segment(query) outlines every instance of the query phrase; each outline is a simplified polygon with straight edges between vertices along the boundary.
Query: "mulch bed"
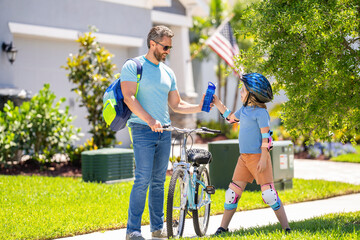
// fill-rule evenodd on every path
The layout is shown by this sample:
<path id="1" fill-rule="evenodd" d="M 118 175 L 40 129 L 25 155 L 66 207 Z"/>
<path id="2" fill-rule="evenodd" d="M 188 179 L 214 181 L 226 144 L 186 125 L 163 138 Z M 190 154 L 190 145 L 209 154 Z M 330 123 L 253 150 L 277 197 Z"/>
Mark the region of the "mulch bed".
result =
<path id="1" fill-rule="evenodd" d="M 4 166 L 0 166 L 0 174 L 5 175 L 15 175 L 34 176 L 32 175 L 39 176 L 49 176 L 54 177 L 58 176 L 67 177 L 82 177 L 81 171 L 81 167 L 73 166 L 67 162 L 55 163 L 55 162 L 47 164 L 44 166 L 42 166 L 36 161 L 29 159 L 29 160 L 18 162 L 20 163 L 12 165 L 5 168 Z"/>
<path id="2" fill-rule="evenodd" d="M 74 166 L 67 162 L 62 162 L 58 163 L 54 162 L 52 163 L 48 163 L 44 165 L 40 165 L 38 162 L 31 159 L 27 159 L 29 160 L 19 162 L 19 163 L 9 166 L 6 168 L 0 164 L 0 174 L 5 175 L 15 175 L 34 176 L 32 175 L 39 176 L 49 176 L 54 177 L 58 176 L 67 177 L 82 177 L 81 168 L 80 166 Z M 294 155 L 295 159 L 330 160 L 323 155 L 322 155 L 315 159 L 313 158 L 309 158 L 308 152 L 302 152 Z M 217 136 L 217 140 L 225 140 L 226 138 L 222 136 Z M 207 143 L 206 139 L 201 141 L 197 140 L 196 143 Z M 168 176 L 172 174 L 172 170 L 168 170 L 167 173 Z M 214 139 L 211 140 L 214 141 Z"/>
<path id="3" fill-rule="evenodd" d="M 310 157 L 307 151 L 303 151 L 305 152 L 302 152 L 294 154 L 294 158 L 296 159 L 300 159 L 315 160 L 328 160 L 331 158 L 324 156 L 326 155 L 320 155 L 320 156 L 316 158 Z"/>

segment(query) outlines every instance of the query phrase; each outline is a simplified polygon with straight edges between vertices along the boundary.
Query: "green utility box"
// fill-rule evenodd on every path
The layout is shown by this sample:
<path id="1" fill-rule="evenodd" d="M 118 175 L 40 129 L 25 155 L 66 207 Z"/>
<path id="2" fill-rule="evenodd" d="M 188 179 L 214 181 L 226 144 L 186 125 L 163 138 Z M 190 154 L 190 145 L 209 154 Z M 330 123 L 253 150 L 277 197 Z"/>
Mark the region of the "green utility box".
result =
<path id="1" fill-rule="evenodd" d="M 109 183 L 122 181 L 133 180 L 134 178 L 134 155 L 132 149 L 110 148 L 106 148 L 97 150 L 89 151 L 85 151 L 81 153 L 82 161 L 82 177 L 85 182 L 89 181 L 92 182 L 102 182 Z"/>
<path id="2" fill-rule="evenodd" d="M 216 188 L 227 189 L 230 182 L 231 182 L 233 174 L 239 155 L 239 145 L 238 140 L 224 140 L 222 141 L 209 142 L 208 147 L 209 151 L 212 153 L 213 159 L 209 167 L 210 178 L 211 182 Z M 292 188 L 292 179 L 294 176 L 294 151 L 292 141 L 273 141 L 273 149 L 270 153 L 272 162 L 273 170 L 274 184 L 276 189 L 280 190 Z M 260 186 L 256 184 L 255 179 L 252 184 L 248 184 L 245 190 L 252 191 L 256 191 L 260 190 Z"/>
<path id="3" fill-rule="evenodd" d="M 271 156 L 273 169 L 273 173 L 275 188 L 281 190 L 285 189 L 289 189 L 293 187 L 293 183 L 292 180 L 294 176 L 294 147 L 292 141 L 273 141 L 273 148 L 271 152 Z"/>

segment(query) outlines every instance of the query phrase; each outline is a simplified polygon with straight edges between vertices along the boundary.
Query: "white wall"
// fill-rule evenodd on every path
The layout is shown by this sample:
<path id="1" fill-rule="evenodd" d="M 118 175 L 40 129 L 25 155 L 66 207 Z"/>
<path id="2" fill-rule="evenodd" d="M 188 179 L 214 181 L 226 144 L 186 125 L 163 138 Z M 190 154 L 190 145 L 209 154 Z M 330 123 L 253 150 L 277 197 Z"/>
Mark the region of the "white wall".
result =
<path id="1" fill-rule="evenodd" d="M 63 108 L 68 105 L 70 106 L 70 114 L 77 117 L 73 123 L 76 127 L 81 127 L 82 131 L 86 136 L 78 142 L 81 143 L 92 136 L 86 132 L 90 129 L 86 117 L 87 113 L 86 109 L 78 106 L 80 102 L 79 96 L 70 90 L 76 86 L 72 84 L 71 85 L 66 75 L 69 72 L 60 67 L 66 64 L 66 60 L 70 53 L 77 54 L 79 46 L 75 41 L 63 41 L 52 39 L 34 38 L 17 36 L 13 40 L 21 54 L 21 58 L 18 58 L 13 65 L 14 81 L 14 85 L 30 91 L 35 94 L 43 87 L 45 83 L 49 83 L 51 91 L 53 91 L 58 98 L 65 97 L 66 101 L 62 106 Z M 102 45 L 111 53 L 115 55 L 112 62 L 119 68 L 115 71 L 119 72 L 124 60 L 128 58 L 128 49 L 123 47 L 108 45 Z M 123 141 L 128 147 L 130 143 L 127 136 L 124 140 L 120 133 L 118 141 Z"/>

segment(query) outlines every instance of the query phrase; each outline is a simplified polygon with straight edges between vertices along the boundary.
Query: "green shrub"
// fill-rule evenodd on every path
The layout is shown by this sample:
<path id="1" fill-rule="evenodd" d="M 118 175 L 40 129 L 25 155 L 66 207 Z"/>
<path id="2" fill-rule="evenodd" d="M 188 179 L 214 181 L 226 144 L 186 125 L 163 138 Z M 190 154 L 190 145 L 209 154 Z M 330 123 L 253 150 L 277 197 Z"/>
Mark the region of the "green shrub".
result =
<path id="1" fill-rule="evenodd" d="M 14 103 L 9 100 L 4 106 L 2 113 L 0 110 L 0 162 L 2 162 L 6 165 L 8 161 L 12 162 L 17 160 L 16 157 L 16 153 L 24 149 L 29 141 L 29 135 L 25 130 L 25 121 L 27 121 L 27 113 L 30 107 L 28 102 L 24 102 L 20 108 L 18 106 L 14 106 Z"/>
<path id="2" fill-rule="evenodd" d="M 355 151 L 356 152 L 350 153 L 349 153 L 330 158 L 331 161 L 346 162 L 360 163 L 360 145 L 356 145 L 355 147 L 354 145 Z"/>
<path id="3" fill-rule="evenodd" d="M 72 125 L 73 118 L 69 113 L 69 107 L 65 106 L 65 110 L 61 110 L 60 105 L 66 100 L 62 97 L 54 106 L 54 101 L 56 97 L 54 93 L 50 91 L 50 84 L 45 84 L 43 89 L 38 92 L 29 102 L 25 102 L 19 107 L 15 106 L 10 100 L 4 107 L 4 112 L 0 112 L 0 145 L 1 161 L 6 162 L 12 160 L 16 151 L 23 151 L 33 159 L 43 162 L 49 162 L 56 153 L 65 153 L 69 145 L 77 139 L 80 134 L 80 129 L 76 128 Z"/>
<path id="4" fill-rule="evenodd" d="M 106 124 L 102 117 L 103 99 L 103 95 L 107 88 L 110 84 L 114 74 L 115 66 L 110 59 L 114 56 L 97 42 L 91 31 L 80 36 L 77 41 L 80 45 L 78 53 L 67 58 L 67 65 L 62 67 L 69 71 L 68 75 L 69 82 L 77 86 L 71 90 L 80 96 L 80 107 L 85 107 L 88 113 L 87 118 L 90 128 L 89 132 L 93 137 L 95 145 L 100 148 L 109 146 L 114 144 L 116 132 L 113 132 Z"/>
<path id="5" fill-rule="evenodd" d="M 234 123 L 230 125 L 229 124 L 230 128 L 227 128 L 227 131 L 225 132 L 225 136 L 229 139 L 238 139 L 239 132 L 240 126 L 238 123 Z"/>
<path id="6" fill-rule="evenodd" d="M 96 145 L 94 144 L 94 140 L 92 137 L 89 141 L 89 138 L 83 145 L 77 146 L 69 145 L 67 148 L 67 154 L 69 158 L 70 163 L 74 166 L 80 167 L 81 165 L 81 154 L 83 151 L 87 151 L 96 150 L 98 149 Z"/>

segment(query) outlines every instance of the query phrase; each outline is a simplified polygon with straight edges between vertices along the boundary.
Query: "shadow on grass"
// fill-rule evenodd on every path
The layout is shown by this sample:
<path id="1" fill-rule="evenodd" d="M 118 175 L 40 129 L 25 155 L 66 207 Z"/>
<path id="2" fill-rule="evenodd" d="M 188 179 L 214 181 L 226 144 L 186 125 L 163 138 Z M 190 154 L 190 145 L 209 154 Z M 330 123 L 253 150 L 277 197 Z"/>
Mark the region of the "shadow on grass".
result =
<path id="1" fill-rule="evenodd" d="M 360 239 L 360 210 L 359 212 L 349 213 L 330 214 L 306 220 L 295 222 L 289 222 L 292 230 L 291 234 L 286 234 L 282 231 L 279 223 L 262 227 L 243 229 L 219 236 L 224 239 L 234 239 L 232 238 L 241 239 L 285 239 L 310 239 L 314 238 L 319 239 L 348 239 L 349 236 L 352 239 Z"/>

